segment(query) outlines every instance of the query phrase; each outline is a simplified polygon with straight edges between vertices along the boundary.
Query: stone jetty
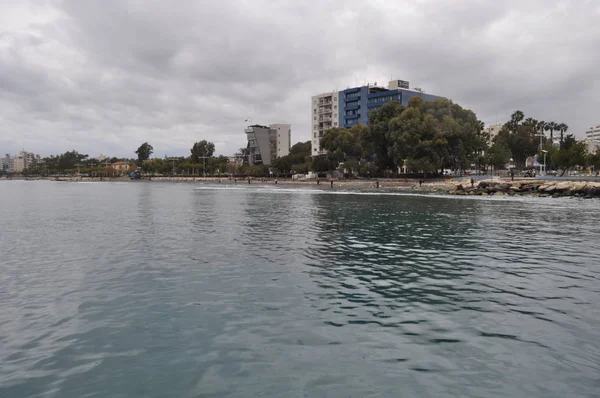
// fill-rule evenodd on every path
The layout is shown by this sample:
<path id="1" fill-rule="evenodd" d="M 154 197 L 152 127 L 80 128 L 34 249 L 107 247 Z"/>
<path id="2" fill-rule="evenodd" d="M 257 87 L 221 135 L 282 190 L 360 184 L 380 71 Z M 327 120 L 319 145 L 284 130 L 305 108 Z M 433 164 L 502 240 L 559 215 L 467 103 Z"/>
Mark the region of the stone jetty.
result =
<path id="1" fill-rule="evenodd" d="M 600 182 L 572 181 L 557 181 L 539 180 L 517 181 L 504 181 L 485 180 L 474 183 L 472 187 L 469 181 L 458 183 L 451 189 L 447 193 L 454 195 L 479 195 L 483 196 L 492 195 L 498 196 L 507 195 L 527 195 L 545 197 L 556 197 L 569 196 L 587 198 L 600 198 Z"/>

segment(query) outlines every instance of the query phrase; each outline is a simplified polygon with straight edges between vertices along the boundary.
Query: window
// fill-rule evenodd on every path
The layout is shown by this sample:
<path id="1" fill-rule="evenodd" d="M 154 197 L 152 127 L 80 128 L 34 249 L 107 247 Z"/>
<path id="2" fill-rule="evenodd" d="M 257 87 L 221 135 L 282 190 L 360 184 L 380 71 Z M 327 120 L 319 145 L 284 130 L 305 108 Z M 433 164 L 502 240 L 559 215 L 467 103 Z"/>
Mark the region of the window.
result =
<path id="1" fill-rule="evenodd" d="M 334 104 L 333 109 L 337 109 L 337 105 L 335 105 Z"/>
<path id="2" fill-rule="evenodd" d="M 314 113 L 317 113 L 317 109 L 315 107 L 314 109 Z"/>
<path id="3" fill-rule="evenodd" d="M 314 138 L 318 137 L 317 136 L 317 133 L 315 131 L 313 139 Z"/>
<path id="4" fill-rule="evenodd" d="M 313 148 L 315 149 L 312 151 L 317 152 L 317 148 Z"/>
<path id="5" fill-rule="evenodd" d="M 333 126 L 337 126 L 337 122 L 332 123 L 335 125 Z"/>
<path id="6" fill-rule="evenodd" d="M 347 93 L 345 98 L 355 98 L 360 96 L 360 92 L 356 92 L 352 93 Z"/>
<path id="7" fill-rule="evenodd" d="M 315 122 L 317 119 L 317 118 L 315 115 L 313 119 Z"/>

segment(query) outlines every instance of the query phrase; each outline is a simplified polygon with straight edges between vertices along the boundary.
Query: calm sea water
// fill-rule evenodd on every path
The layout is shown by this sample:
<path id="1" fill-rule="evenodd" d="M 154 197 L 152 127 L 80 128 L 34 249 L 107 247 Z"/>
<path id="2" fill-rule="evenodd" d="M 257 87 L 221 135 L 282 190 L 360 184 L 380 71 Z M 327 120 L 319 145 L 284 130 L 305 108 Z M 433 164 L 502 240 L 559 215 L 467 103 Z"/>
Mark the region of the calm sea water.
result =
<path id="1" fill-rule="evenodd" d="M 572 199 L 496 198 L 455 198 L 377 193 L 354 193 L 253 185 L 203 185 L 136 182 L 110 183 L 14 182 L 0 182 L 0 397 L 591 397 L 600 393 L 600 201 Z"/>

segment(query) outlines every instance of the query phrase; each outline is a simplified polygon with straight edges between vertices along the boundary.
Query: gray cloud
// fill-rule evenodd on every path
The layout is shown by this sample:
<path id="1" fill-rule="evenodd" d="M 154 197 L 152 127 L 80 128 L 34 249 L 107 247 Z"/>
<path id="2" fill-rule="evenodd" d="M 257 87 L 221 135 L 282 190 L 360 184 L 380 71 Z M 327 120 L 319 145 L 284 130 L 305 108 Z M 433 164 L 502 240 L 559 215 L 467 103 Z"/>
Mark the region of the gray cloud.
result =
<path id="1" fill-rule="evenodd" d="M 262 0 L 200 1 L 50 0 L 30 2 L 0 0 L 0 124 L 0 152 L 14 152 L 23 148 L 46 155 L 74 148 L 92 155 L 103 153 L 129 157 L 143 140 L 152 143 L 157 155 L 187 155 L 192 142 L 205 138 L 215 142 L 219 153 L 230 154 L 245 144 L 244 119 L 251 116 L 255 123 L 292 122 L 293 140 L 309 140 L 310 95 L 376 81 L 384 85 L 390 77 L 405 79 L 431 93 L 445 96 L 475 111 L 486 123 L 505 121 L 514 109 L 522 109 L 529 116 L 568 123 L 571 131 L 580 135 L 590 125 L 600 123 L 598 115 L 600 80 L 596 67 L 600 64 L 600 31 L 597 27 L 600 11 L 596 1 L 506 0 L 498 3 L 477 0 L 365 1 L 283 2 Z"/>

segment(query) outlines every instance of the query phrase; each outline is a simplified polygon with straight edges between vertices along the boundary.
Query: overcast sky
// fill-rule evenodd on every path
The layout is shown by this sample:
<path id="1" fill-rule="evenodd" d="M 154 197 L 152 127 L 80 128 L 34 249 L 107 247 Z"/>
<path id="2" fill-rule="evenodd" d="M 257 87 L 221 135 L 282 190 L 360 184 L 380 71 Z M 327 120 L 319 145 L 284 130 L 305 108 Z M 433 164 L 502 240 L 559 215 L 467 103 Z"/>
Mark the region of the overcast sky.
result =
<path id="1" fill-rule="evenodd" d="M 568 123 L 569 131 L 581 136 L 587 128 L 600 122 L 600 0 L 366 0 L 277 1 L 257 0 L 0 0 L 0 154 L 25 149 L 45 156 L 75 149 L 91 156 L 104 155 L 135 157 L 133 151 L 145 140 L 154 146 L 155 156 L 188 155 L 192 142 L 205 139 L 215 142 L 218 154 L 230 155 L 245 144 L 245 118 L 259 124 L 292 123 L 293 142 L 310 140 L 310 96 L 318 93 L 376 82 L 385 86 L 391 77 L 405 80 L 429 93 L 444 96 L 474 111 L 486 124 L 505 121 L 516 108 L 537 119 Z"/>

